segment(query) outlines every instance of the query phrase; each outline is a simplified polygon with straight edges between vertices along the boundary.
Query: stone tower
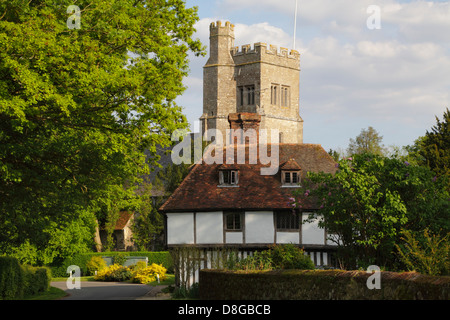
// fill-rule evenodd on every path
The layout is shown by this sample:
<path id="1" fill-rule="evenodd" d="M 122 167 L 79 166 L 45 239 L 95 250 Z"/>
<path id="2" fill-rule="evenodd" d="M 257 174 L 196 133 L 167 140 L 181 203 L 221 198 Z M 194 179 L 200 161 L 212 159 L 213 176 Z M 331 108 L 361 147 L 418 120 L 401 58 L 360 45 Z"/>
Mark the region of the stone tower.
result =
<path id="1" fill-rule="evenodd" d="M 234 46 L 234 26 L 227 21 L 224 25 L 219 21 L 210 25 L 210 56 L 204 67 L 203 80 L 203 113 L 200 119 L 203 132 L 209 129 L 221 130 L 224 139 L 226 130 L 230 128 L 227 116 L 238 113 L 257 114 L 260 119 L 260 129 L 278 129 L 280 133 L 280 143 L 303 143 L 303 121 L 299 114 L 299 89 L 300 55 L 297 51 L 282 48 L 278 51 L 277 47 L 263 43 L 255 43 L 253 48 L 249 45 L 243 45 L 240 49 Z"/>

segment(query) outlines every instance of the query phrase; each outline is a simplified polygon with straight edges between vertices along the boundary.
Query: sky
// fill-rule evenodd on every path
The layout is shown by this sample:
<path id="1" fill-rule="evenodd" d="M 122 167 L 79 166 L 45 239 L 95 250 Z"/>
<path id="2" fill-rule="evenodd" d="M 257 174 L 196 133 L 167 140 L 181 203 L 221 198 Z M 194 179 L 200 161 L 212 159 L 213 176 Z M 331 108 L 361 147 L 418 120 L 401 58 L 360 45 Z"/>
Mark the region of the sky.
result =
<path id="1" fill-rule="evenodd" d="M 300 115 L 304 121 L 304 143 L 319 143 L 327 150 L 346 151 L 350 138 L 354 138 L 370 125 L 383 137 L 383 145 L 400 147 L 413 144 L 415 139 L 422 136 L 436 124 L 436 116 L 441 120 L 446 109 L 450 107 L 450 1 L 360 0 L 297 0 L 297 18 L 295 31 L 295 0 L 187 0 L 186 5 L 190 7 L 197 6 L 199 19 L 195 26 L 197 31 L 195 35 L 207 48 L 208 55 L 200 58 L 190 54 L 190 74 L 183 80 L 187 89 L 177 100 L 193 130 L 203 110 L 203 69 L 209 54 L 209 24 L 214 21 L 229 21 L 235 25 L 235 46 L 262 42 L 299 51 L 301 55 L 300 90 Z"/>

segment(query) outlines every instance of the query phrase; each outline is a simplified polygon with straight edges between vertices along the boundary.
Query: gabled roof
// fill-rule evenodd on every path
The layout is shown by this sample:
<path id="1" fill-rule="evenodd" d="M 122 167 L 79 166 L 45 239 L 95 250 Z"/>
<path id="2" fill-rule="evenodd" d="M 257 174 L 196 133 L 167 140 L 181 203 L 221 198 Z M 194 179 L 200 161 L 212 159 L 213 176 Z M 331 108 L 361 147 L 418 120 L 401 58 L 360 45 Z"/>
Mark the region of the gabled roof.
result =
<path id="1" fill-rule="evenodd" d="M 119 217 L 116 223 L 115 229 L 113 230 L 121 230 L 125 228 L 130 219 L 133 215 L 134 214 L 126 211 L 120 211 L 119 213 Z"/>
<path id="2" fill-rule="evenodd" d="M 280 169 L 283 170 L 301 170 L 301 168 L 295 160 L 296 159 L 289 159 L 280 166 Z"/>
<path id="3" fill-rule="evenodd" d="M 281 180 L 281 170 L 278 170 L 281 164 L 295 165 L 294 161 L 301 169 L 301 177 L 304 178 L 308 171 L 332 173 L 336 172 L 335 161 L 319 144 L 278 144 L 279 152 L 279 158 L 276 164 L 277 172 L 273 175 L 261 175 L 260 169 L 271 165 L 261 165 L 258 149 L 257 163 L 249 165 L 248 160 L 252 150 L 247 144 L 245 148 L 246 164 L 240 164 L 236 161 L 239 147 L 234 145 L 235 165 L 239 170 L 239 183 L 237 187 L 227 187 L 219 186 L 219 170 L 223 164 L 206 164 L 204 160 L 196 164 L 180 185 L 161 207 L 159 211 L 168 212 L 183 212 L 240 209 L 254 210 L 291 209 L 289 199 L 292 195 L 293 188 L 282 187 Z M 314 209 L 316 205 L 312 203 L 302 208 L 307 209 Z M 223 152 L 224 164 L 226 162 L 227 151 L 224 147 Z M 268 151 L 277 150 L 269 144 Z"/>

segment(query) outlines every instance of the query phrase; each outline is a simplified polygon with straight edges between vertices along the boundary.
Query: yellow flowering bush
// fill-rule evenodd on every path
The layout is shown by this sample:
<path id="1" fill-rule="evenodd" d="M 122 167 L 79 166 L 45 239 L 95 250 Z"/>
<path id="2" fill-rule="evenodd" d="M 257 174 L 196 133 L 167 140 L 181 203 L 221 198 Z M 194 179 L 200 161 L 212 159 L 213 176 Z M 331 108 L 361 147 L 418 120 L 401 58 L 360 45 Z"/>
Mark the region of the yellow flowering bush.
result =
<path id="1" fill-rule="evenodd" d="M 122 281 L 129 280 L 133 275 L 130 269 L 121 265 L 115 264 L 111 265 L 111 266 L 104 268 L 99 271 L 98 271 L 96 276 L 94 276 L 94 280 L 107 281 Z"/>
<path id="2" fill-rule="evenodd" d="M 162 266 L 162 264 L 160 265 L 153 263 L 151 263 L 153 264 L 144 268 L 139 268 L 135 270 L 133 274 L 132 281 L 135 282 L 144 284 L 155 281 L 157 280 L 157 276 L 158 274 L 161 281 L 166 279 L 166 273 L 167 269 Z"/>

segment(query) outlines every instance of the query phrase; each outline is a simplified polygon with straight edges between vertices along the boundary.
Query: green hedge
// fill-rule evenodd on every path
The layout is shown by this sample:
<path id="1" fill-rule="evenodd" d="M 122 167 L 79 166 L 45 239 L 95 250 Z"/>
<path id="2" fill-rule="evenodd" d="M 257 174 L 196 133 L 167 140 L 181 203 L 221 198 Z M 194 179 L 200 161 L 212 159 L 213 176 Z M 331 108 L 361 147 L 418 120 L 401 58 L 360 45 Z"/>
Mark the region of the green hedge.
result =
<path id="1" fill-rule="evenodd" d="M 21 266 L 16 258 L 10 257 L 0 257 L 0 299 L 6 300 L 19 299 L 23 298 L 26 295 L 33 295 L 38 293 L 47 291 L 49 288 L 51 277 L 50 269 L 43 267 Z"/>
<path id="2" fill-rule="evenodd" d="M 24 287 L 25 273 L 21 266 L 16 258 L 8 257 L 0 257 L 0 299 L 10 300 L 11 299 L 18 299 L 22 297 L 24 292 Z"/>
<path id="3" fill-rule="evenodd" d="M 41 267 L 23 266 L 25 273 L 25 282 L 24 295 L 34 295 L 41 292 L 45 292 L 49 290 L 50 286 L 51 277 L 51 273 L 50 269 L 45 267 Z"/>
<path id="4" fill-rule="evenodd" d="M 412 300 L 416 299 L 437 300 L 450 300 L 450 276 L 428 276 L 413 272 L 398 273 L 390 272 L 381 272 L 381 289 L 367 289 L 367 279 L 372 275 L 363 271 L 319 270 L 292 270 L 258 271 L 247 272 L 204 269 L 200 271 L 199 285 L 200 299 L 205 300 L 211 299 L 218 300 L 356 300 L 360 299 L 369 300 Z"/>
<path id="5" fill-rule="evenodd" d="M 114 257 L 119 255 L 132 256 L 143 256 L 148 257 L 148 263 L 150 264 L 154 263 L 158 264 L 162 264 L 168 271 L 168 273 L 173 273 L 173 263 L 170 254 L 166 251 L 159 252 L 139 251 L 129 251 L 125 252 L 96 252 L 80 254 L 74 256 L 70 258 L 65 260 L 60 266 L 51 266 L 52 272 L 53 277 L 68 277 L 67 268 L 71 265 L 75 265 L 79 267 L 81 272 L 81 276 L 85 276 L 90 275 L 86 265 L 89 260 L 94 256 L 103 256 Z"/>

